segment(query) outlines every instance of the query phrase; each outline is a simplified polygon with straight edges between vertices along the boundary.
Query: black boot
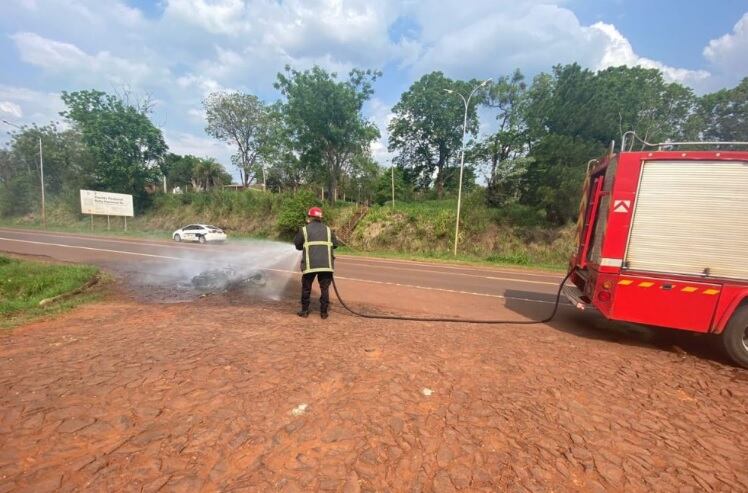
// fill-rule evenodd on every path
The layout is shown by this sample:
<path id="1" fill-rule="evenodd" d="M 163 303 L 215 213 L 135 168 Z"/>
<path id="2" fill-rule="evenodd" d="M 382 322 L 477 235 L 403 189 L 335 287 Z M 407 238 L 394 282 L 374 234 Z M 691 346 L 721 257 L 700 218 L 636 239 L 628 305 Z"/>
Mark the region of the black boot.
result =
<path id="1" fill-rule="evenodd" d="M 306 318 L 309 316 L 309 311 L 306 309 L 301 309 L 301 310 L 297 312 L 297 314 L 299 317 Z"/>
<path id="2" fill-rule="evenodd" d="M 320 313 L 321 319 L 327 319 L 328 317 L 329 316 L 327 311 L 325 311 Z"/>

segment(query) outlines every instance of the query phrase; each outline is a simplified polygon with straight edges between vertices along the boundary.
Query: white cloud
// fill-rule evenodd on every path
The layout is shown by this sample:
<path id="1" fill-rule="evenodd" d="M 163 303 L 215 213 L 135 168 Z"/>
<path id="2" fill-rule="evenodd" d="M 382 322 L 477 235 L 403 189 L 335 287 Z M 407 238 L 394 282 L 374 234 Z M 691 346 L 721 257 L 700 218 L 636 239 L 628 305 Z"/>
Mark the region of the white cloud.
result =
<path id="1" fill-rule="evenodd" d="M 94 55 L 90 55 L 71 43 L 52 40 L 31 32 L 20 32 L 11 36 L 19 51 L 22 61 L 37 66 L 55 73 L 63 73 L 73 78 L 84 78 L 93 76 L 98 79 L 105 79 L 111 83 L 120 84 L 140 83 L 154 72 L 148 65 L 142 62 L 135 62 L 115 56 L 106 51 L 99 52 Z"/>
<path id="2" fill-rule="evenodd" d="M 226 167 L 229 168 L 233 151 L 231 147 L 224 143 L 208 137 L 196 135 L 188 132 L 164 130 L 164 137 L 169 147 L 171 152 L 182 154 L 188 154 L 200 157 L 214 157 Z"/>
<path id="3" fill-rule="evenodd" d="M 204 124 L 206 122 L 207 118 L 205 110 L 202 108 L 190 108 L 187 112 L 188 115 L 193 121 Z"/>
<path id="4" fill-rule="evenodd" d="M 370 150 L 375 160 L 382 164 L 391 162 L 393 155 L 388 151 L 387 146 L 389 134 L 388 133 L 388 127 L 390 122 L 395 116 L 391 110 L 391 106 L 378 98 L 374 98 L 367 103 L 366 112 L 370 115 L 370 119 L 378 128 L 380 132 L 380 138 L 376 141 L 372 143 Z"/>
<path id="5" fill-rule="evenodd" d="M 166 16 L 173 19 L 177 22 L 196 25 L 212 33 L 236 35 L 248 29 L 245 23 L 246 6 L 242 0 L 219 0 L 215 1 L 197 0 L 168 0 L 165 12 Z"/>
<path id="6" fill-rule="evenodd" d="M 383 137 L 371 147 L 380 163 L 388 160 L 386 126 L 398 91 L 405 90 L 412 80 L 432 70 L 441 70 L 451 77 L 478 78 L 508 74 L 518 67 L 530 76 L 555 64 L 577 62 L 593 70 L 617 65 L 653 67 L 662 70 L 666 78 L 701 88 L 716 89 L 732 84 L 748 70 L 748 14 L 744 15 L 731 32 L 711 41 L 704 50 L 705 70 L 689 70 L 644 57 L 612 23 L 581 24 L 566 0 L 441 0 L 437 1 L 355 0 L 161 0 L 161 14 L 150 16 L 120 0 L 0 0 L 0 30 L 14 41 L 20 61 L 38 69 L 28 83 L 38 89 L 74 89 L 94 87 L 111 92 L 126 86 L 138 93 L 148 93 L 160 101 L 154 121 L 166 125 L 169 142 L 177 152 L 208 153 L 229 164 L 230 149 L 202 135 L 204 117 L 199 101 L 212 91 L 242 90 L 270 100 L 279 96 L 271 85 L 286 63 L 301 71 L 316 64 L 344 76 L 352 67 L 385 68 L 385 77 L 377 83 L 379 97 L 367 103 L 364 114 L 378 125 Z M 20 110 L 22 122 L 36 121 L 42 124 L 57 117 L 62 105 L 56 93 L 14 87 L 12 97 L 2 95 L 9 87 L 0 85 L 0 111 L 9 118 Z M 39 101 L 22 99 L 25 90 Z"/>
<path id="7" fill-rule="evenodd" d="M 57 93 L 37 91 L 26 88 L 0 84 L 0 117 L 7 120 L 16 125 L 45 125 L 53 121 L 60 122 L 62 129 L 67 126 L 58 113 L 64 110 L 64 105 Z M 4 124 L 0 124 L 0 145 L 8 142 L 9 138 L 7 131 L 12 129 L 7 128 Z"/>
<path id="8" fill-rule="evenodd" d="M 711 76 L 710 72 L 703 70 L 690 70 L 668 66 L 660 62 L 636 55 L 630 43 L 613 25 L 599 22 L 592 25 L 591 29 L 597 31 L 603 35 L 601 45 L 605 48 L 602 57 L 594 68 L 599 69 L 623 65 L 628 66 L 638 66 L 659 69 L 666 80 L 693 86 L 700 83 Z"/>
<path id="9" fill-rule="evenodd" d="M 628 40 L 611 24 L 599 22 L 589 26 L 582 25 L 571 9 L 546 2 L 520 0 L 516 1 L 477 1 L 461 9 L 456 3 L 444 9 L 455 14 L 448 16 L 439 15 L 425 7 L 415 12 L 422 29 L 421 52 L 412 68 L 413 76 L 438 68 L 455 77 L 479 77 L 509 73 L 517 67 L 528 73 L 547 70 L 555 64 L 577 62 L 591 70 L 623 65 L 660 69 L 667 80 L 695 86 L 711 76 L 707 70 L 691 70 L 675 67 L 638 55 Z M 413 57 L 414 48 L 410 45 L 409 51 Z"/>
<path id="10" fill-rule="evenodd" d="M 11 117 L 20 118 L 24 115 L 20 105 L 19 105 L 10 101 L 0 101 L 0 113 L 6 115 L 10 115 Z"/>
<path id="11" fill-rule="evenodd" d="M 231 91 L 224 87 L 217 81 L 209 77 L 201 75 L 196 75 L 192 73 L 178 78 L 176 82 L 179 87 L 186 89 L 193 88 L 197 88 L 203 97 L 215 92 L 220 92 Z"/>
<path id="12" fill-rule="evenodd" d="M 710 41 L 703 51 L 703 56 L 714 65 L 726 72 L 734 74 L 736 79 L 743 76 L 748 75 L 748 11 L 742 17 L 735 25 L 732 32 Z"/>
<path id="13" fill-rule="evenodd" d="M 64 109 L 64 105 L 57 93 L 31 90 L 31 89 L 0 84 L 0 99 L 4 104 L 8 104 L 18 113 L 13 116 L 19 120 L 13 123 L 26 124 L 36 123 L 43 125 L 52 121 L 57 121 L 62 120 L 58 113 Z"/>

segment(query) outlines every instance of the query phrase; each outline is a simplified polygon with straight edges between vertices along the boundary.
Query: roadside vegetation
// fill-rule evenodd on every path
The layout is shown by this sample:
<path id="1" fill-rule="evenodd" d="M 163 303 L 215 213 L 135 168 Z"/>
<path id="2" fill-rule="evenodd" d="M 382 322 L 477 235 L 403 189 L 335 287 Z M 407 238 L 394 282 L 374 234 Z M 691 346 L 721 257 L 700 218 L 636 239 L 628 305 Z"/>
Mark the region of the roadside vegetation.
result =
<path id="1" fill-rule="evenodd" d="M 353 252 L 449 259 L 454 242 L 464 111 L 467 115 L 460 250 L 463 259 L 506 264 L 563 266 L 573 246 L 576 215 L 587 163 L 608 151 L 613 140 L 620 143 L 622 132 L 633 130 L 645 141 L 690 140 L 741 141 L 748 131 L 748 77 L 732 88 L 701 96 L 677 82 L 669 82 L 658 69 L 614 67 L 595 72 L 573 64 L 558 66 L 529 80 L 518 70 L 487 81 L 451 79 L 439 71 L 423 75 L 404 91 L 391 109 L 387 144 L 392 167 L 387 169 L 374 159 L 372 151 L 383 131 L 363 115 L 381 72 L 355 69 L 343 77 L 316 66 L 302 72 L 289 67 L 276 77 L 277 100 L 265 102 L 254 94 L 217 92 L 205 97 L 206 133 L 236 150 L 230 165 L 239 182 L 231 185 L 232 175 L 216 159 L 170 153 L 161 131 L 151 122 L 152 101 L 127 95 L 117 96 L 94 90 L 62 92 L 64 125 L 31 126 L 12 132 L 8 147 L 0 150 L 0 221 L 8 226 L 40 224 L 39 139 L 43 143 L 48 225 L 71 231 L 90 231 L 89 219 L 80 215 L 79 192 L 80 188 L 133 194 L 136 218 L 128 222 L 129 234 L 168 238 L 173 230 L 192 222 L 214 223 L 233 235 L 286 240 L 303 222 L 306 208 L 324 204 L 326 217 Z M 467 111 L 457 93 L 466 94 L 476 89 Z M 122 218 L 112 218 L 112 231 L 121 231 Z M 106 218 L 96 218 L 95 230 L 105 230 Z M 645 149 L 643 141 L 629 140 L 632 149 Z"/>
<path id="2" fill-rule="evenodd" d="M 93 295 L 88 293 L 72 294 L 92 281 L 98 274 L 98 269 L 89 266 L 52 264 L 16 259 L 0 256 L 0 327 L 9 327 L 46 314 L 61 312 L 93 298 Z"/>
<path id="3" fill-rule="evenodd" d="M 176 228 L 191 222 L 214 224 L 226 230 L 231 238 L 261 238 L 288 241 L 305 218 L 304 213 L 312 205 L 322 205 L 329 224 L 335 229 L 343 244 L 340 252 L 349 254 L 510 265 L 532 266 L 560 269 L 566 264 L 574 242 L 575 226 L 550 226 L 522 205 L 500 208 L 489 208 L 484 204 L 483 189 L 470 192 L 464 199 L 461 224 L 459 257 L 454 257 L 453 250 L 456 199 L 428 200 L 413 202 L 396 202 L 394 209 L 391 202 L 366 206 L 351 202 L 338 201 L 334 206 L 323 202 L 310 191 L 282 193 L 255 191 L 216 191 L 156 197 L 154 206 L 146 213 L 128 221 L 128 232 L 124 232 L 121 218 L 111 218 L 111 230 L 107 231 L 106 218 L 95 217 L 94 232 L 168 240 Z M 90 218 L 80 216 L 72 206 L 59 202 L 48 220 L 48 228 L 68 232 L 91 233 Z M 41 228 L 37 215 L 0 221 L 1 226 Z"/>

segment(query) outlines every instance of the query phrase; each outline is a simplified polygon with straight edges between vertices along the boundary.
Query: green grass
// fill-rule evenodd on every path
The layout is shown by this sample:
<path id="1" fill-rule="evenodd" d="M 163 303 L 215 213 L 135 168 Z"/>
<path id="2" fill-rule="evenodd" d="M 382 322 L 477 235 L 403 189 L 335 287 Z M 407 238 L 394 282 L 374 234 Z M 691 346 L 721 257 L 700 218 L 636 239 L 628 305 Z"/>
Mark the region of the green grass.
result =
<path id="1" fill-rule="evenodd" d="M 13 259 L 0 255 L 0 326 L 7 327 L 50 313 L 59 313 L 93 297 L 89 294 L 72 298 L 43 307 L 39 306 L 40 301 L 77 289 L 89 281 L 99 271 L 95 267 L 76 265 L 60 265 Z"/>

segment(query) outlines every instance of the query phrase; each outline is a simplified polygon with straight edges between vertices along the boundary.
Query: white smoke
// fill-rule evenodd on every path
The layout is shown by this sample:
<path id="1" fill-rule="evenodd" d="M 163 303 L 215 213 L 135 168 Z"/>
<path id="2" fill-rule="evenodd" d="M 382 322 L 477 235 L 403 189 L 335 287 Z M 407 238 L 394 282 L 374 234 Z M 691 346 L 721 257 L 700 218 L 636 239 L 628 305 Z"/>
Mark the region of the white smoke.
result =
<path id="1" fill-rule="evenodd" d="M 148 262 L 147 266 L 139 266 L 128 273 L 126 280 L 139 298 L 162 302 L 191 300 L 209 292 L 216 293 L 228 290 L 266 299 L 279 300 L 291 281 L 297 277 L 300 256 L 293 246 L 287 243 L 259 240 L 233 240 L 225 245 L 177 245 L 157 262 Z"/>

